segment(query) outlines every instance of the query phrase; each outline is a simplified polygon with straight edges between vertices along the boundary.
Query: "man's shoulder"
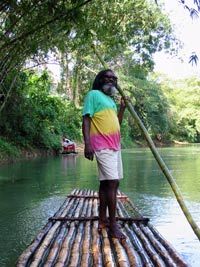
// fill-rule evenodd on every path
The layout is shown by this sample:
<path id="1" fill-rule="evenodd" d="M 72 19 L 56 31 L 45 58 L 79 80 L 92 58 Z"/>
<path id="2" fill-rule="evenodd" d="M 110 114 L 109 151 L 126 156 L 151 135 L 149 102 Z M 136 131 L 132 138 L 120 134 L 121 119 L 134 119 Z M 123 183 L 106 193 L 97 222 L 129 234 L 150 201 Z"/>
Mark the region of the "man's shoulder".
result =
<path id="1" fill-rule="evenodd" d="M 100 90 L 90 90 L 87 94 L 86 96 L 98 96 L 102 94 Z"/>
<path id="2" fill-rule="evenodd" d="M 102 102 L 105 97 L 103 93 L 99 90 L 92 90 L 88 92 L 86 96 L 85 101 L 88 102 L 89 100 L 89 102 L 93 101 L 91 102 L 96 103 Z"/>

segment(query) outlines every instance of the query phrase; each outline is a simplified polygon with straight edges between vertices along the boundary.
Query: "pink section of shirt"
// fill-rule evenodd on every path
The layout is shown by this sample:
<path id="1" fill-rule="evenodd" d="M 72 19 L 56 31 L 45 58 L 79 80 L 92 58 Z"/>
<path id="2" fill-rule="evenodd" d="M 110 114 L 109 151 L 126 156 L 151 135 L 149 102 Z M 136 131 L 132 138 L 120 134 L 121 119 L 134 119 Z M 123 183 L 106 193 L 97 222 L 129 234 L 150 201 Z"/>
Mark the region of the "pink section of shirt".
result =
<path id="1" fill-rule="evenodd" d="M 91 138 L 91 144 L 94 151 L 99 151 L 103 149 L 112 149 L 116 151 L 120 149 L 120 134 L 119 132 L 117 133 L 107 135 L 103 135 L 97 134 L 98 135 L 93 135 L 89 138 Z"/>

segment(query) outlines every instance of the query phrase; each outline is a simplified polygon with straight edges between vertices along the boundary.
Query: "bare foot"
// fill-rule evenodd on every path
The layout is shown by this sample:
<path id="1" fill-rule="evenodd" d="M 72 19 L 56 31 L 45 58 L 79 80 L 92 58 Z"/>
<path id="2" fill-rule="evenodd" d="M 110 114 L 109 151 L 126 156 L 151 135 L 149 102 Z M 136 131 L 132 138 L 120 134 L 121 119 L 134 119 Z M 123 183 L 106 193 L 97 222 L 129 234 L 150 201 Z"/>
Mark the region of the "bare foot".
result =
<path id="1" fill-rule="evenodd" d="M 126 239 L 125 235 L 122 233 L 118 224 L 115 224 L 111 226 L 110 224 L 109 235 L 111 238 L 116 238 L 120 240 L 122 240 Z"/>
<path id="2" fill-rule="evenodd" d="M 100 233 L 103 231 L 101 230 L 109 226 L 109 220 L 107 219 L 103 220 L 99 220 L 98 227 L 98 232 Z"/>

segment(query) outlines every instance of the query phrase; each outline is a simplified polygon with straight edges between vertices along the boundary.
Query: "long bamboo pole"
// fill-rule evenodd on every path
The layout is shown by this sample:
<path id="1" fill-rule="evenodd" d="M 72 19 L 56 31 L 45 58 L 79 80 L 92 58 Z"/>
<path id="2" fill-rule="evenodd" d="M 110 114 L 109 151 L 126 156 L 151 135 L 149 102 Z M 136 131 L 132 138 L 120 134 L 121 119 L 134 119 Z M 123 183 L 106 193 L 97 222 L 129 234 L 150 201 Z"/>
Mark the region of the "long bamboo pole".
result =
<path id="1" fill-rule="evenodd" d="M 194 232 L 200 241 L 200 229 L 194 220 L 184 201 L 183 197 L 179 188 L 174 179 L 167 166 L 161 157 L 145 127 L 139 117 L 135 111 L 131 102 L 126 99 L 126 96 L 120 87 L 118 90 L 121 95 L 125 101 L 127 107 L 132 116 L 135 120 L 143 134 L 155 158 L 163 173 L 167 179 L 172 189 L 181 208 L 185 216 L 188 221 Z"/>
<path id="2" fill-rule="evenodd" d="M 184 201 L 183 197 L 179 188 L 174 179 L 167 166 L 161 157 L 145 127 L 134 109 L 134 108 L 130 100 L 127 100 L 127 98 L 123 90 L 118 85 L 118 90 L 120 94 L 124 100 L 127 107 L 127 108 L 139 127 L 145 138 L 155 158 L 163 173 L 167 179 L 172 189 L 181 208 L 186 218 L 200 242 L 200 229 L 194 220 Z M 109 68 L 94 45 L 92 45 L 92 47 L 97 57 L 105 69 Z"/>

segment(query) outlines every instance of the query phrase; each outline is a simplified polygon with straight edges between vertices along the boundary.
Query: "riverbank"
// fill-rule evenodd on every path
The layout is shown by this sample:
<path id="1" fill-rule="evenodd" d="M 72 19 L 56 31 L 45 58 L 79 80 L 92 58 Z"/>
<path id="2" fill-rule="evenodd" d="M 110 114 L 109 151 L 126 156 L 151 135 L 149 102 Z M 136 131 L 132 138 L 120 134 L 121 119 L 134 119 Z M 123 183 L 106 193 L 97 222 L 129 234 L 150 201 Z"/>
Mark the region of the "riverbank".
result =
<path id="1" fill-rule="evenodd" d="M 0 150 L 1 155 L 0 160 L 0 165 L 5 164 L 13 163 L 22 160 L 26 160 L 33 159 L 38 157 L 42 157 L 53 156 L 59 155 L 60 152 L 52 149 L 47 150 L 45 149 L 41 149 L 32 148 L 28 149 L 19 149 L 13 153 L 6 153 Z M 187 142 L 172 141 L 168 142 L 161 142 L 157 140 L 153 140 L 156 147 L 167 147 L 191 145 Z M 79 142 L 76 142 L 76 151 L 81 154 L 85 153 L 84 152 L 84 144 Z M 140 148 L 148 146 L 145 140 L 143 141 L 137 141 L 134 143 L 134 147 L 140 147 Z"/>
<path id="2" fill-rule="evenodd" d="M 19 161 L 24 160 L 28 160 L 33 159 L 38 157 L 42 157 L 55 156 L 60 154 L 60 152 L 52 149 L 46 150 L 47 149 L 42 149 L 30 148 L 28 149 L 17 149 L 11 153 L 10 150 L 7 154 L 5 151 L 2 151 L 0 150 L 1 157 L 0 155 L 0 165 L 13 163 Z M 81 143 L 76 143 L 76 151 L 79 153 L 83 153 L 84 151 L 84 145 Z"/>
<path id="3" fill-rule="evenodd" d="M 23 150 L 19 150 L 18 153 L 17 153 L 13 155 L 6 155 L 4 152 L 4 156 L 0 158 L 0 165 L 5 164 L 13 163 L 18 161 L 28 159 L 26 160 L 33 159 L 39 157 L 43 157 L 56 155 L 57 153 L 55 151 L 51 150 L 33 149 L 25 150 L 27 149 L 21 149 Z"/>

